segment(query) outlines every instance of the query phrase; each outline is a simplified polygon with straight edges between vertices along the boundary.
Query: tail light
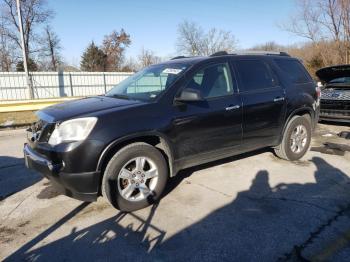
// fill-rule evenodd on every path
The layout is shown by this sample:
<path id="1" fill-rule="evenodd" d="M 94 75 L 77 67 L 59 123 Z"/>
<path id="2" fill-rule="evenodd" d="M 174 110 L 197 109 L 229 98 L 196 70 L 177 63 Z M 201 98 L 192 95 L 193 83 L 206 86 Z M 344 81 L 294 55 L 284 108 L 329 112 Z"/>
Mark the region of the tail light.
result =
<path id="1" fill-rule="evenodd" d="M 317 85 L 315 89 L 316 90 L 316 94 L 317 98 L 320 98 L 321 96 L 321 87 Z"/>

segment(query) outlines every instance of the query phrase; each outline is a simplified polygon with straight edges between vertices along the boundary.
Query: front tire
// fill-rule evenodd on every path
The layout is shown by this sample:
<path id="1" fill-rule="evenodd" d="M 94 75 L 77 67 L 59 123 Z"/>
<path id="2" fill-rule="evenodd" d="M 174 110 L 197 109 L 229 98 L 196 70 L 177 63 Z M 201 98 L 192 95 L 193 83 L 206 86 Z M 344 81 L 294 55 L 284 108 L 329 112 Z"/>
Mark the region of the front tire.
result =
<path id="1" fill-rule="evenodd" d="M 302 116 L 294 116 L 289 122 L 284 132 L 281 144 L 274 148 L 274 150 L 277 156 L 285 160 L 294 161 L 298 160 L 304 156 L 308 150 L 310 145 L 311 139 L 312 129 L 311 124 L 309 118 Z"/>
<path id="2" fill-rule="evenodd" d="M 160 199 L 167 182 L 168 174 L 168 168 L 165 159 L 159 150 L 149 144 L 138 142 L 126 146 L 117 152 L 111 159 L 107 165 L 104 174 L 101 187 L 103 196 L 109 201 L 112 206 L 122 211 L 132 211 L 140 209 L 150 205 Z"/>

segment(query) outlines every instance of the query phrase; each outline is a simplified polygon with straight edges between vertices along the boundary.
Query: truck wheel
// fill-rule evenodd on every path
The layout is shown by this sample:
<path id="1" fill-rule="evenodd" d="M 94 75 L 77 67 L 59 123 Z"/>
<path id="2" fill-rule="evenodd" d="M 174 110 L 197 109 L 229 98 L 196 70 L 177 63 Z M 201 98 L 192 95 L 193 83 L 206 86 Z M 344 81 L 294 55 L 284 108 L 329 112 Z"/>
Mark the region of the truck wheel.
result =
<path id="1" fill-rule="evenodd" d="M 284 132 L 281 144 L 274 148 L 274 150 L 277 156 L 283 159 L 293 161 L 298 160 L 303 157 L 306 153 L 310 145 L 311 139 L 311 131 L 312 129 L 310 121 L 308 118 L 301 116 L 294 116 L 289 122 Z"/>
<path id="2" fill-rule="evenodd" d="M 152 204 L 160 198 L 165 187 L 168 177 L 168 169 L 167 164 L 161 152 L 149 144 L 138 142 L 126 146 L 117 152 L 111 159 L 107 165 L 104 174 L 101 187 L 103 196 L 107 199 L 113 207 L 123 211 L 132 211 L 140 209 Z"/>

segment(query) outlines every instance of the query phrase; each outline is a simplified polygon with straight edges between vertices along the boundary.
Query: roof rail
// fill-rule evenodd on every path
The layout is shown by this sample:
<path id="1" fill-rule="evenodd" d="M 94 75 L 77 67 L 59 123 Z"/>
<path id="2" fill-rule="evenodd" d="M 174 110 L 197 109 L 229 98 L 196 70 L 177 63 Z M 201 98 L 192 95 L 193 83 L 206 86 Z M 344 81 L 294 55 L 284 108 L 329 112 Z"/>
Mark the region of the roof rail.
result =
<path id="1" fill-rule="evenodd" d="M 287 52 L 283 52 L 267 51 L 260 51 L 253 50 L 249 51 L 238 51 L 232 54 L 237 55 L 271 55 L 286 56 L 290 56 Z"/>
<path id="2" fill-rule="evenodd" d="M 177 56 L 172 58 L 169 60 L 174 60 L 178 59 L 187 58 L 186 56 Z"/>
<path id="3" fill-rule="evenodd" d="M 227 55 L 229 54 L 225 51 L 219 51 L 217 52 L 216 52 L 210 55 L 210 57 L 220 56 Z"/>

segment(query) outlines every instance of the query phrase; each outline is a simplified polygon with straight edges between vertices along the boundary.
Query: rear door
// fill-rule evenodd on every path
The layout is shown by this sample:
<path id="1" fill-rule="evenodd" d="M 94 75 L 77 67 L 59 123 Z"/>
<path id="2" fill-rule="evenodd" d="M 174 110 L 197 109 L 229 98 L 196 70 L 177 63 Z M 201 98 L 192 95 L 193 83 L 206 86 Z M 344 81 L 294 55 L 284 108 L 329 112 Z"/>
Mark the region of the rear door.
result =
<path id="1" fill-rule="evenodd" d="M 285 91 L 280 84 L 275 74 L 272 70 L 268 62 L 258 58 L 249 58 L 245 59 L 234 60 L 234 66 L 236 69 L 238 76 L 240 85 L 239 85 L 243 106 L 243 141 L 242 143 L 250 148 L 258 148 L 275 144 L 279 139 L 280 134 L 285 113 Z"/>

